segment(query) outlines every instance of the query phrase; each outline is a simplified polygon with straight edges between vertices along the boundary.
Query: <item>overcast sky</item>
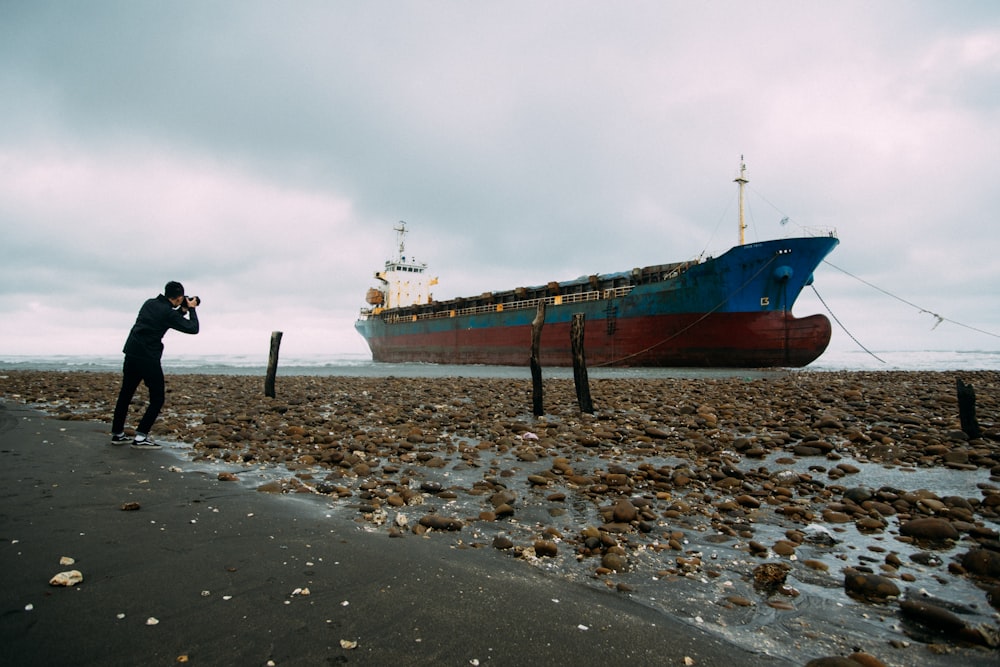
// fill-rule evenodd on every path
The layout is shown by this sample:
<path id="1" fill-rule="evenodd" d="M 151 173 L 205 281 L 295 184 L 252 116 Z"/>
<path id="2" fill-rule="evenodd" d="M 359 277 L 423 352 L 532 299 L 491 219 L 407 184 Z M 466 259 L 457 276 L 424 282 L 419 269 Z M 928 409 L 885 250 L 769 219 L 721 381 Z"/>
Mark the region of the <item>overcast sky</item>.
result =
<path id="1" fill-rule="evenodd" d="M 721 253 L 737 241 L 736 173 L 744 154 L 749 174 L 749 241 L 835 228 L 841 244 L 815 273 L 818 295 L 859 342 L 871 349 L 1000 350 L 1000 3 L 952 1 L 527 2 L 183 1 L 63 2 L 0 0 L 0 355 L 118 354 L 140 304 L 175 279 L 203 298 L 201 335 L 167 334 L 167 354 L 267 354 L 271 330 L 283 330 L 283 356 L 368 351 L 353 325 L 374 273 L 394 251 L 397 221 L 408 223 L 407 254 L 430 264 L 438 300 Z M 793 311 L 799 316 L 828 311 L 808 287 Z M 831 349 L 859 349 L 836 322 Z"/>

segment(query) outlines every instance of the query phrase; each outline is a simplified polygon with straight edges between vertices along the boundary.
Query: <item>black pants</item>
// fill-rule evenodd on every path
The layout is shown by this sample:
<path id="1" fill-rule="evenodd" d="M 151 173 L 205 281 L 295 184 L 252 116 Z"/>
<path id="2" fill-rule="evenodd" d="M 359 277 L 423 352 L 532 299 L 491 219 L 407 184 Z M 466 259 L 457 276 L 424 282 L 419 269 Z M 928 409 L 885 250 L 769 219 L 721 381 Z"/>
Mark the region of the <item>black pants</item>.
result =
<path id="1" fill-rule="evenodd" d="M 145 383 L 149 392 L 149 404 L 136 429 L 139 433 L 148 434 L 154 423 L 165 401 L 165 380 L 159 359 L 145 359 L 126 355 L 123 365 L 123 374 L 122 383 L 115 409 L 112 426 L 112 433 L 121 433 L 124 429 L 126 419 L 131 401 L 140 383 Z"/>

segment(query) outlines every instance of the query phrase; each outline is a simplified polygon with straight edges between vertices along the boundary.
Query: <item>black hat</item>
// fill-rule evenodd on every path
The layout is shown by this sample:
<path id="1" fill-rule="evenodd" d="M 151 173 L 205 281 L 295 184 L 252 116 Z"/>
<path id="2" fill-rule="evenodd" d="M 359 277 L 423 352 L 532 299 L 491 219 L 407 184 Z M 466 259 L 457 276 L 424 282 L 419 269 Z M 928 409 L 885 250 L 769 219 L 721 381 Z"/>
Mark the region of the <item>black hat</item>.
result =
<path id="1" fill-rule="evenodd" d="M 183 286 L 181 283 L 174 281 L 170 281 L 165 285 L 164 292 L 164 296 L 170 299 L 183 296 L 185 291 Z"/>

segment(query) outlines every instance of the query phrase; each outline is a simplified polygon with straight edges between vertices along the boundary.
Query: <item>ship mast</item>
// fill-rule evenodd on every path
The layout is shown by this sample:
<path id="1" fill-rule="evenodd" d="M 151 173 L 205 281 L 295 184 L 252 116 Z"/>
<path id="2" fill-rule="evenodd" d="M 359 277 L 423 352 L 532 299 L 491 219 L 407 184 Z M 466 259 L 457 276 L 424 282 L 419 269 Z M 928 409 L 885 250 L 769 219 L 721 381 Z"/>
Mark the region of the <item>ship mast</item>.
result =
<path id="1" fill-rule="evenodd" d="M 398 226 L 394 227 L 394 229 L 397 233 L 398 252 L 397 261 L 401 262 L 404 258 L 405 246 L 406 224 L 405 221 L 400 221 Z"/>
<path id="2" fill-rule="evenodd" d="M 738 184 L 739 200 L 739 245 L 743 245 L 745 241 L 745 235 L 746 225 L 745 221 L 744 190 L 744 186 L 749 182 L 745 174 L 746 166 L 743 160 L 743 155 L 741 155 L 741 159 L 739 176 L 733 181 Z"/>

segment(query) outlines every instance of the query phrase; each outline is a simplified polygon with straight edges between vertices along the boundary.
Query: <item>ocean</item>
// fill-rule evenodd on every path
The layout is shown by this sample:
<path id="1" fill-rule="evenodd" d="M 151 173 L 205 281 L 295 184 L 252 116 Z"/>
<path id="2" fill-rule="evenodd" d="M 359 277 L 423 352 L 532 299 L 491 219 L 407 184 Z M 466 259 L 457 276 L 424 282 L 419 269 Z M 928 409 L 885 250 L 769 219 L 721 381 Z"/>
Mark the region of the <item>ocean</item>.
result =
<path id="1" fill-rule="evenodd" d="M 410 363 L 376 363 L 366 354 L 333 354 L 279 358 L 277 376 L 422 377 L 466 377 L 531 378 L 527 360 L 523 367 Z M 871 353 L 860 351 L 828 351 L 818 360 L 799 372 L 852 371 L 958 371 L 1000 370 L 1000 350 L 952 351 L 933 350 L 913 351 L 875 351 Z M 171 356 L 168 351 L 163 360 L 164 371 L 171 374 L 265 375 L 267 363 L 266 355 L 225 355 Z M 116 372 L 121 370 L 122 356 L 58 355 L 44 356 L 0 355 L 0 371 L 17 370 Z M 591 378 L 628 377 L 646 378 L 759 376 L 782 371 L 754 369 L 590 368 L 587 373 Z M 572 368 L 543 367 L 543 377 L 573 378 Z"/>

